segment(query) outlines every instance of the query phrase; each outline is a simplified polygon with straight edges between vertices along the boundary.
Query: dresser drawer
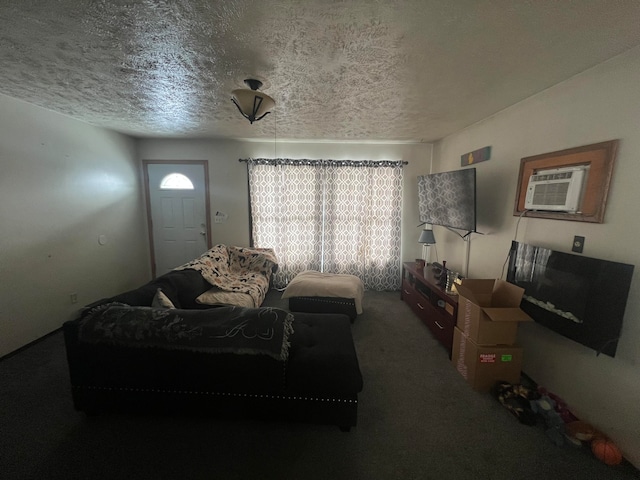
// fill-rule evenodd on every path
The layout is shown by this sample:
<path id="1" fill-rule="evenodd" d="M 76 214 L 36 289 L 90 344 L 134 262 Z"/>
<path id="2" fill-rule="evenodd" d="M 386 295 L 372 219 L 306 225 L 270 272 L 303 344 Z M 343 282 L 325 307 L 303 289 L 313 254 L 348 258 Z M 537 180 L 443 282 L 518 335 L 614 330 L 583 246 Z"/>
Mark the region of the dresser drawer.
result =
<path id="1" fill-rule="evenodd" d="M 454 320 L 448 315 L 444 315 L 430 305 L 425 310 L 425 315 L 421 317 L 423 321 L 437 340 L 446 347 L 450 355 L 453 341 L 453 331 L 455 324 Z"/>
<path id="2" fill-rule="evenodd" d="M 427 299 L 419 293 L 409 284 L 405 281 L 402 286 L 402 290 L 401 299 L 407 303 L 414 313 L 420 318 L 424 321 L 426 317 L 426 309 L 428 305 L 428 299 Z"/>

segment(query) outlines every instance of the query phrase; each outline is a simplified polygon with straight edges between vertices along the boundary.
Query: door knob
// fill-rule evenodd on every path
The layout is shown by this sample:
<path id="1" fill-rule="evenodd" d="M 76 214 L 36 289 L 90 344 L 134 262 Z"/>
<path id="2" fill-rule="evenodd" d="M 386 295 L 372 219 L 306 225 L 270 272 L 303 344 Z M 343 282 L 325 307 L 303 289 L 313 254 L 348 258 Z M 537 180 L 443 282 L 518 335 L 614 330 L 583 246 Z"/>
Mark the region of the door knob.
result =
<path id="1" fill-rule="evenodd" d="M 205 231 L 201 231 L 200 234 L 204 236 L 206 235 L 206 232 Z"/>

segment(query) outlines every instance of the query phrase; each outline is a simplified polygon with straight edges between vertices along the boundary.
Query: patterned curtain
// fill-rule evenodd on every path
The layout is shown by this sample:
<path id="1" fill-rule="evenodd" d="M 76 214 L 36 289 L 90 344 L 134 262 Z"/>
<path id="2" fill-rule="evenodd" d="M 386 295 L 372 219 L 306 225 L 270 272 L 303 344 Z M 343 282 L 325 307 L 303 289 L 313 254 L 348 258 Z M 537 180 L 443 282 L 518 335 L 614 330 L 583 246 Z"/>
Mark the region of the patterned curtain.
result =
<path id="1" fill-rule="evenodd" d="M 402 188 L 402 162 L 269 159 L 246 159 L 248 166 L 253 246 L 274 248 L 281 267 L 274 277 L 274 285 L 280 289 L 301 271 L 309 269 L 326 272 L 357 275 L 367 288 L 373 290 L 398 290 L 401 266 L 400 255 Z"/>

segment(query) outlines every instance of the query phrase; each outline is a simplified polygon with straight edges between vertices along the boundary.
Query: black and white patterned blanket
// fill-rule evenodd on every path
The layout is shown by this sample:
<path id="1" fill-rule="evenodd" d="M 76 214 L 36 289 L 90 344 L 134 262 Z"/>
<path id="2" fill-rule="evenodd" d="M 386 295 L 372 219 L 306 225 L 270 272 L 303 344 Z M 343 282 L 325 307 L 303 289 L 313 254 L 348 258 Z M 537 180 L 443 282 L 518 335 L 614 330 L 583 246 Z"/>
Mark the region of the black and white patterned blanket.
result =
<path id="1" fill-rule="evenodd" d="M 187 310 L 132 306 L 119 303 L 109 303 L 95 308 L 84 313 L 80 321 L 79 338 L 80 342 L 98 343 L 139 348 L 179 349 L 215 353 L 225 353 L 267 355 L 282 361 L 287 359 L 290 345 L 289 337 L 293 332 L 293 315 L 283 310 L 269 307 L 251 308 L 229 306 L 213 308 L 205 310 Z"/>
<path id="2" fill-rule="evenodd" d="M 219 244 L 195 259 L 175 269 L 175 270 L 192 269 L 200 272 L 204 279 L 213 286 L 228 292 L 245 293 L 251 296 L 253 300 L 253 306 L 257 307 L 261 305 L 268 290 L 271 275 L 277 268 L 277 259 L 273 250 L 269 248 L 251 248 L 231 246 Z"/>

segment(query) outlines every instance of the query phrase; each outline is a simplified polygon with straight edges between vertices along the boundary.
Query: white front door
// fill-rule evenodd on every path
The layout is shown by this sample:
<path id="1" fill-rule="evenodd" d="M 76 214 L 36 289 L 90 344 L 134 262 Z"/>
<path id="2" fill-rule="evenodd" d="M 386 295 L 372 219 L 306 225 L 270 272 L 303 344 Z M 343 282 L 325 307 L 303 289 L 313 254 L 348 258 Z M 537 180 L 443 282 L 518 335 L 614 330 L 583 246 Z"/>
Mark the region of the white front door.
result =
<path id="1" fill-rule="evenodd" d="M 210 230 L 208 210 L 208 196 L 206 164 L 202 162 L 194 163 L 173 163 L 145 161 L 146 170 L 145 175 L 147 185 L 152 266 L 155 277 L 161 275 L 199 256 L 210 248 L 209 235 Z"/>

